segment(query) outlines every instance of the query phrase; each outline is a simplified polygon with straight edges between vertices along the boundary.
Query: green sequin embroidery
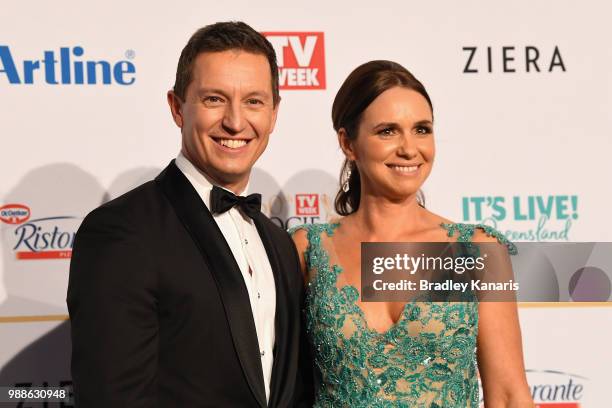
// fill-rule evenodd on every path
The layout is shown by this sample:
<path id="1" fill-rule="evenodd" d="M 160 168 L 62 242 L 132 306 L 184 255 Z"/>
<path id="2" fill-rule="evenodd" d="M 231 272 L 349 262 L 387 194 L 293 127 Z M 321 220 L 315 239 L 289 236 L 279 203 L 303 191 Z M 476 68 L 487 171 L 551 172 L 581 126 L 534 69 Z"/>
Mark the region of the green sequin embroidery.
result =
<path id="1" fill-rule="evenodd" d="M 356 304 L 360 292 L 352 285 L 337 287 L 337 277 L 342 271 L 341 266 L 330 264 L 329 255 L 321 243 L 321 234 L 331 237 L 339 224 L 305 224 L 290 230 L 291 235 L 302 228 L 307 233 L 308 245 L 304 255 L 307 266 L 314 276 L 308 286 L 305 308 L 307 331 L 315 353 L 315 363 L 321 378 L 314 407 L 388 408 L 394 407 L 429 408 L 455 408 L 478 407 L 479 401 L 476 361 L 476 341 L 478 329 L 478 304 L 474 302 L 410 302 L 406 304 L 399 320 L 382 334 L 368 327 L 363 310 Z M 516 254 L 516 247 L 494 228 L 480 224 L 441 224 L 451 238 L 458 231 L 457 242 L 470 243 L 477 228 L 483 229 L 485 233 L 507 246 L 510 254 Z"/>

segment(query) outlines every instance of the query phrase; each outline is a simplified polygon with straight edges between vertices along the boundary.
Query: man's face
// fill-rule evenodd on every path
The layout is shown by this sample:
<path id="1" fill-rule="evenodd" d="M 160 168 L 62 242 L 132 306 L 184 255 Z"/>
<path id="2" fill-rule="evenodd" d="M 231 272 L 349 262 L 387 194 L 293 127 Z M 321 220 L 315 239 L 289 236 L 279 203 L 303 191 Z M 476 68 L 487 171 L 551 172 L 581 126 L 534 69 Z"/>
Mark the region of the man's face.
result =
<path id="1" fill-rule="evenodd" d="M 269 63 L 265 56 L 237 50 L 203 53 L 197 56 L 193 67 L 192 80 L 186 91 L 185 101 L 181 101 L 172 91 L 168 97 L 175 121 L 181 129 L 182 137 L 182 152 L 193 164 L 223 186 L 239 193 L 246 187 L 252 166 L 266 148 L 269 136 L 275 125 L 278 106 L 273 105 L 272 81 Z"/>

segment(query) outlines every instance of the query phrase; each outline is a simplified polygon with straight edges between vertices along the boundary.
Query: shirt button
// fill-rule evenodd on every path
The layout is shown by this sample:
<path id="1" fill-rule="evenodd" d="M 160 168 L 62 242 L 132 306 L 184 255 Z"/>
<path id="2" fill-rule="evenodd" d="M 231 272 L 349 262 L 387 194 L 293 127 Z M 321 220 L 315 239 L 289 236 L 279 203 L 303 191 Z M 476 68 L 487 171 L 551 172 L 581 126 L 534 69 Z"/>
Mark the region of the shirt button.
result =
<path id="1" fill-rule="evenodd" d="M 245 237 L 244 241 L 245 245 L 248 245 L 248 241 Z"/>
<path id="2" fill-rule="evenodd" d="M 261 357 L 264 357 L 265 356 L 265 352 L 263 349 L 260 353 Z"/>
<path id="3" fill-rule="evenodd" d="M 261 295 L 258 291 L 257 296 L 257 298 L 260 299 L 261 297 Z"/>

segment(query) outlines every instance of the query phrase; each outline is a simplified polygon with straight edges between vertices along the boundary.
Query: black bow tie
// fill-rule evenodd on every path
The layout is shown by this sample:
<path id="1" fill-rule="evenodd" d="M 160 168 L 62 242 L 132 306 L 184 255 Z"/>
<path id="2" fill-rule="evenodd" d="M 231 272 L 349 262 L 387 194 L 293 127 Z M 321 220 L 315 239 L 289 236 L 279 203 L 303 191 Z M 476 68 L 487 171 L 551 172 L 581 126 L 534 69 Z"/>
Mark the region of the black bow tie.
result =
<path id="1" fill-rule="evenodd" d="M 251 218 L 254 218 L 261 210 L 261 194 L 251 194 L 245 197 L 243 196 L 237 196 L 232 193 L 231 192 L 217 186 L 213 186 L 210 197 L 211 205 L 211 212 L 214 214 L 220 214 L 227 211 L 234 206 L 238 206 L 245 214 Z"/>

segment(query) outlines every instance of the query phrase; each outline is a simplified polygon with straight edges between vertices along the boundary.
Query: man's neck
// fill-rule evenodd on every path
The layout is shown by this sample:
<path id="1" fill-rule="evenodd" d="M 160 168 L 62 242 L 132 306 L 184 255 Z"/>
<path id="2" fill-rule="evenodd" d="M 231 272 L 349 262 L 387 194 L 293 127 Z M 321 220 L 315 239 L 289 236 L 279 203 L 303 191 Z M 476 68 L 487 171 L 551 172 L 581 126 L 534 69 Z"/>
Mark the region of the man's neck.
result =
<path id="1" fill-rule="evenodd" d="M 191 159 L 189 155 L 183 150 L 181 150 L 181 153 L 192 165 L 210 184 L 218 186 L 230 191 L 236 195 L 240 195 L 246 192 L 249 180 L 248 177 L 238 181 L 224 181 L 219 177 L 215 177 L 214 175 L 198 166 L 197 162 Z"/>

